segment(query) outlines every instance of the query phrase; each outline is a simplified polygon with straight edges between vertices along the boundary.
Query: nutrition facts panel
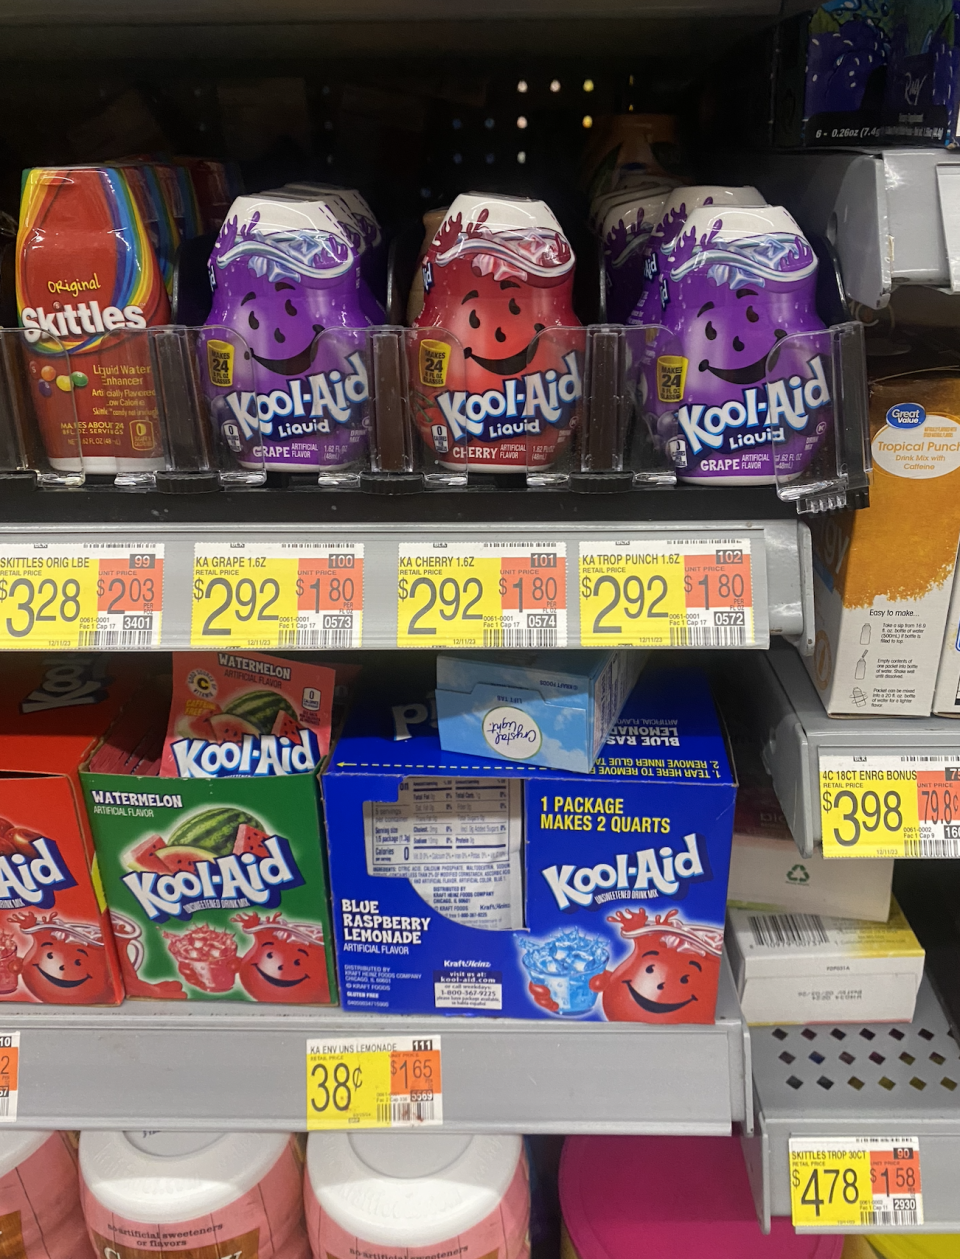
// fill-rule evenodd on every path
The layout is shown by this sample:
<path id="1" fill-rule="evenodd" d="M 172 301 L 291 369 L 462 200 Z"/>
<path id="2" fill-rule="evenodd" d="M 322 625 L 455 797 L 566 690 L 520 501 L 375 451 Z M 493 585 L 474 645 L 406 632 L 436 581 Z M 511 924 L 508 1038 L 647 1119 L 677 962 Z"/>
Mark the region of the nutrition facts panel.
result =
<path id="1" fill-rule="evenodd" d="M 446 917 L 466 925 L 498 930 L 523 927 L 521 856 L 523 783 L 499 779 L 408 778 L 400 785 L 397 803 L 369 802 L 364 803 L 365 838 L 368 873 L 378 877 L 408 878 L 427 902 Z"/>

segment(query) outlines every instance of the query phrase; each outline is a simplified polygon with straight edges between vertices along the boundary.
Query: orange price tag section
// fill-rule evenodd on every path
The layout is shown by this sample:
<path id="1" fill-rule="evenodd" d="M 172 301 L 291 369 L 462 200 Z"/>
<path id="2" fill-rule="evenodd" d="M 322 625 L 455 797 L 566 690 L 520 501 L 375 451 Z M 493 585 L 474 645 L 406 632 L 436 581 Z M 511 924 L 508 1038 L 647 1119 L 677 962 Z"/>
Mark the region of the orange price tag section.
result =
<path id="1" fill-rule="evenodd" d="M 20 1031 L 15 1032 L 0 1033 L 0 1122 L 14 1122 L 17 1118 L 19 1078 L 19 1065 Z M 0 966 L 4 965 L 0 959 Z"/>
<path id="2" fill-rule="evenodd" d="M 360 648 L 362 632 L 364 544 L 346 541 L 273 543 L 237 542 L 195 543 L 194 556 L 191 643 L 193 647 L 239 647 L 249 649 L 294 648 L 319 649 Z"/>
<path id="3" fill-rule="evenodd" d="M 441 1037 L 416 1038 L 400 1036 L 377 1039 L 364 1038 L 308 1039 L 306 1050 L 307 1082 L 307 1130 L 409 1127 L 442 1124 Z"/>
<path id="4" fill-rule="evenodd" d="M 918 1137 L 873 1137 L 789 1139 L 789 1153 L 792 1221 L 795 1227 L 827 1232 L 872 1229 L 909 1229 L 924 1224 Z"/>
<path id="5" fill-rule="evenodd" d="M 753 601 L 751 544 L 749 537 L 719 537 L 713 538 L 640 539 L 580 542 L 580 645 L 612 647 L 744 647 L 757 642 Z"/>
<path id="6" fill-rule="evenodd" d="M 157 542 L 95 542 L 73 543 L 40 543 L 0 544 L 0 649 L 66 650 L 126 647 L 147 648 L 160 646 L 164 545 Z"/>
<path id="7" fill-rule="evenodd" d="M 553 648 L 567 645 L 566 544 L 555 540 L 526 542 L 489 540 L 478 542 L 399 543 L 397 647 Z"/>

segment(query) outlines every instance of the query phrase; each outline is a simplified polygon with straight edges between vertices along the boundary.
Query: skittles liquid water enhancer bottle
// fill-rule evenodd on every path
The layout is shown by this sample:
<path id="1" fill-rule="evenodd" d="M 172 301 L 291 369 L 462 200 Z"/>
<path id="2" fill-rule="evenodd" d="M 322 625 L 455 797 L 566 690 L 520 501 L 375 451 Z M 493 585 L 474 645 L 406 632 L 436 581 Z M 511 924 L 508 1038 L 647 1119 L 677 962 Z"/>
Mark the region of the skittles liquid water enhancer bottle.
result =
<path id="1" fill-rule="evenodd" d="M 214 293 L 205 361 L 206 388 L 213 414 L 242 466 L 269 470 L 284 471 L 333 470 L 351 465 L 367 450 L 369 389 L 364 337 L 357 331 L 371 324 L 359 301 L 360 272 L 357 249 L 325 202 L 273 196 L 242 196 L 234 202 L 219 234 L 209 264 Z M 233 353 L 244 353 L 252 362 L 254 388 L 237 387 Z M 217 326 L 235 330 L 246 345 L 245 351 L 217 339 Z"/>
<path id="2" fill-rule="evenodd" d="M 17 299 L 21 325 L 26 329 L 28 372 L 46 452 L 55 470 L 73 469 L 80 454 L 85 473 L 118 475 L 136 481 L 163 466 L 155 385 L 144 328 L 169 323 L 170 314 L 167 294 L 147 228 L 123 172 L 113 167 L 36 168 L 27 173 L 23 188 L 17 248 Z M 66 423 L 57 392 L 74 393 L 79 426 L 80 452 L 72 422 Z M 65 374 L 61 346 L 69 352 L 71 373 Z"/>
<path id="3" fill-rule="evenodd" d="M 681 481 L 732 485 L 767 484 L 794 478 L 804 470 L 824 442 L 832 417 L 828 335 L 792 337 L 825 329 L 815 307 L 816 257 L 796 223 L 783 207 L 702 207 L 690 213 L 672 245 L 658 253 L 660 311 L 643 321 L 664 326 L 642 358 L 640 391 L 651 432 L 675 465 Z"/>
<path id="4" fill-rule="evenodd" d="M 410 373 L 415 415 L 423 440 L 445 469 L 521 473 L 550 467 L 571 438 L 582 396 L 583 338 L 571 303 L 575 256 L 554 215 L 542 201 L 471 193 L 455 198 L 422 260 L 424 303 L 414 326 L 431 334 L 411 341 Z"/>

